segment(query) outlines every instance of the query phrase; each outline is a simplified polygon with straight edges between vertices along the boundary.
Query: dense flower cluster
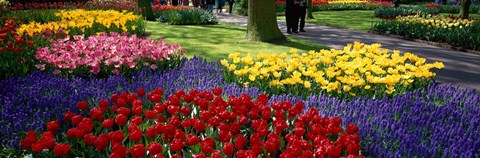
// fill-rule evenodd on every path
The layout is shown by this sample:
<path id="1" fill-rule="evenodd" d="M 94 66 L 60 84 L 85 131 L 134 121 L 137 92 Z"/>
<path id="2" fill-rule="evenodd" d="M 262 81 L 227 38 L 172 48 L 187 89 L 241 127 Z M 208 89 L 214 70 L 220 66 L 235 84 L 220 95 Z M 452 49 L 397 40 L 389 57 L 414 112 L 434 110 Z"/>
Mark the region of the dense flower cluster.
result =
<path id="1" fill-rule="evenodd" d="M 362 137 L 361 141 L 362 153 L 378 157 L 389 157 L 396 155 L 407 157 L 440 157 L 445 154 L 454 157 L 471 157 L 480 152 L 478 147 L 480 142 L 476 141 L 480 136 L 480 123 L 478 117 L 480 110 L 480 95 L 473 90 L 466 90 L 450 85 L 436 85 L 432 84 L 426 88 L 390 98 L 378 99 L 354 98 L 350 101 L 346 101 L 322 95 L 311 95 L 305 101 L 303 97 L 287 95 L 269 95 L 269 103 L 287 100 L 295 102 L 304 100 L 305 106 L 318 108 L 321 116 L 338 116 L 343 119 L 343 127 L 353 122 L 359 126 L 359 133 Z M 39 132 L 48 130 L 45 125 L 49 121 L 58 118 L 61 123 L 63 120 L 63 113 L 67 111 L 78 113 L 77 103 L 87 98 L 91 101 L 97 101 L 122 91 L 135 91 L 142 86 L 147 91 L 151 91 L 158 87 L 164 87 L 165 97 L 175 93 L 175 89 L 190 89 L 195 88 L 202 91 L 218 86 L 223 87 L 223 94 L 239 96 L 244 93 L 254 97 L 260 94 L 258 89 L 254 87 L 241 88 L 235 85 L 225 83 L 220 64 L 208 62 L 200 58 L 194 58 L 182 63 L 183 66 L 171 71 L 161 73 L 157 72 L 153 73 L 149 70 L 136 73 L 131 76 L 113 76 L 107 79 L 83 79 L 77 78 L 69 79 L 42 72 L 37 72 L 22 78 L 11 78 L 0 81 L 0 85 L 3 89 L 0 93 L 0 142 L 8 148 L 10 147 L 19 148 L 20 137 L 25 138 L 25 132 L 31 130 Z M 59 132 L 65 132 L 64 128 L 59 128 Z"/>
<path id="2" fill-rule="evenodd" d="M 56 69 L 53 73 L 60 73 L 60 71 L 66 71 L 70 73 L 82 68 L 87 69 L 91 73 L 96 75 L 102 71 L 115 74 L 119 74 L 121 69 L 133 69 L 143 66 L 148 66 L 153 69 L 157 68 L 161 62 L 172 60 L 178 60 L 185 53 L 178 44 L 172 44 L 166 45 L 164 40 L 154 40 L 138 38 L 135 35 L 129 36 L 111 32 L 109 36 L 105 33 L 102 33 L 98 36 L 91 36 L 86 39 L 82 36 L 78 35 L 73 36 L 73 41 L 68 38 L 59 40 L 51 45 L 50 47 L 38 48 L 35 58 L 43 63 L 36 66 L 40 69 L 45 69 L 45 64 L 50 64 Z"/>
<path id="3" fill-rule="evenodd" d="M 432 3 L 429 3 L 425 4 L 425 7 L 430 8 L 439 8 L 443 5 L 439 4 Z"/>
<path id="4" fill-rule="evenodd" d="M 223 89 L 214 87 L 210 92 L 192 89 L 188 93 L 182 90 L 178 90 L 163 101 L 163 89 L 159 88 L 147 94 L 141 87 L 136 93 L 129 93 L 113 94 L 109 101 L 101 99 L 96 107 L 88 108 L 88 102 L 82 101 L 77 103 L 77 108 L 83 112 L 89 112 L 89 115 L 67 111 L 63 118 L 66 123 L 60 124 L 57 119 L 46 124 L 47 130 L 38 140 L 35 131 L 30 131 L 20 144 L 21 147 L 38 153 L 44 149 L 54 149 L 55 156 L 63 156 L 69 154 L 69 149 L 81 152 L 72 152 L 72 156 L 80 156 L 82 152 L 92 153 L 84 148 L 79 148 L 81 144 L 93 146 L 98 153 L 103 155 L 105 149 L 110 157 L 125 157 L 128 153 L 133 157 L 143 157 L 147 155 L 159 157 L 170 156 L 220 157 L 224 156 L 247 157 L 265 157 L 270 156 L 311 158 L 328 156 L 333 157 L 345 156 L 354 157 L 359 156 L 360 146 L 360 137 L 357 133 L 359 129 L 356 125 L 350 123 L 344 131 L 341 126 L 342 119 L 335 117 L 321 117 L 315 108 L 309 108 L 308 112 L 303 113 L 305 107 L 301 101 L 293 104 L 289 101 L 273 102 L 269 107 L 267 95 L 259 95 L 254 102 L 248 94 L 238 96 L 230 95 L 226 101 L 222 97 Z M 62 136 L 56 132 L 60 126 L 67 126 L 67 140 L 55 139 L 55 135 Z M 70 142 L 65 144 L 57 144 L 56 142 Z M 168 152 L 162 152 L 162 148 L 167 148 Z M 81 140 L 72 142 L 68 140 Z"/>
<path id="5" fill-rule="evenodd" d="M 31 2 L 23 4 L 21 3 L 12 3 L 11 7 L 9 9 L 13 11 L 18 10 L 38 10 L 57 9 L 64 9 L 81 8 L 84 6 L 83 3 L 79 2 L 54 2 L 44 3 L 34 2 Z"/>
<path id="6" fill-rule="evenodd" d="M 25 39 L 23 35 L 19 34 L 16 34 L 15 31 L 20 24 L 19 19 L 14 18 L 12 19 L 8 19 L 4 18 L 3 21 L 4 25 L 0 29 L 0 53 L 3 53 L 4 51 L 11 52 L 18 52 L 16 53 L 22 52 L 25 47 L 33 47 L 33 41 L 29 41 Z"/>
<path id="7" fill-rule="evenodd" d="M 395 19 L 399 22 L 409 23 L 416 24 L 421 24 L 426 26 L 429 27 L 448 28 L 448 29 L 455 28 L 461 28 L 468 27 L 477 23 L 475 20 L 463 19 L 454 19 L 446 17 L 440 16 L 436 16 L 428 15 L 424 16 L 418 15 L 411 15 L 413 16 L 408 16 L 398 17 Z"/>
<path id="8" fill-rule="evenodd" d="M 229 55 L 230 61 L 224 59 L 221 62 L 225 70 L 225 78 L 229 81 L 241 84 L 255 86 L 267 92 L 276 94 L 281 93 L 287 93 L 301 95 L 323 92 L 337 96 L 367 96 L 371 97 L 375 95 L 382 96 L 385 94 L 392 95 L 404 93 L 406 91 L 421 87 L 414 87 L 414 85 L 427 85 L 436 74 L 429 69 L 436 68 L 440 69 L 444 67 L 443 63 L 437 62 L 430 64 L 426 64 L 426 59 L 422 58 L 410 53 L 406 53 L 401 56 L 399 51 L 394 51 L 391 54 L 388 49 L 382 49 L 380 44 L 367 45 L 362 43 L 355 42 L 346 46 L 343 50 L 322 50 L 319 52 L 312 51 L 300 54 L 294 49 L 290 50 L 291 54 L 289 57 L 286 53 L 267 55 L 269 54 L 259 53 L 255 60 L 251 53 L 241 58 L 239 53 Z"/>
<path id="9" fill-rule="evenodd" d="M 328 0 L 328 3 L 331 4 L 358 4 L 365 3 L 369 3 L 369 1 L 367 0 Z"/>
<path id="10" fill-rule="evenodd" d="M 164 5 L 154 5 L 156 6 L 152 6 L 152 10 L 155 11 L 159 12 L 171 10 L 175 10 L 188 9 L 195 9 L 193 8 L 188 6 L 184 6 L 178 5 L 180 6 Z"/>
<path id="11" fill-rule="evenodd" d="M 128 23 L 132 21 L 141 20 L 141 17 L 130 12 L 124 11 L 121 12 L 113 10 L 101 11 L 103 10 L 85 10 L 79 9 L 75 10 L 62 10 L 54 15 L 62 19 L 59 21 L 55 21 L 41 24 L 37 22 L 32 22 L 28 24 L 21 25 L 17 30 L 17 34 L 24 35 L 22 34 L 27 34 L 28 36 L 32 36 L 37 33 L 42 33 L 46 31 L 46 30 L 57 31 L 60 29 L 70 30 L 75 29 L 82 33 L 89 32 L 90 34 L 94 33 L 99 32 L 96 27 L 101 27 L 107 29 L 104 31 L 110 31 L 114 29 L 118 30 L 118 32 L 127 32 L 136 30 L 137 25 L 130 24 Z"/>

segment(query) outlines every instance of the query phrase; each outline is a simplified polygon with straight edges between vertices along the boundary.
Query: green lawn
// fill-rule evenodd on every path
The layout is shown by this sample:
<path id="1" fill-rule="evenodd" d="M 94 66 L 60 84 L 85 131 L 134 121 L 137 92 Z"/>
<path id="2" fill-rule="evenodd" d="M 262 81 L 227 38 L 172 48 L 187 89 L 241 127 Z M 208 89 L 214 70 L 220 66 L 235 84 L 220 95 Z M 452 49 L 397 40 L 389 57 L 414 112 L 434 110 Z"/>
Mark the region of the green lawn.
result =
<path id="1" fill-rule="evenodd" d="M 211 61 L 227 58 L 228 54 L 237 52 L 244 53 L 256 53 L 260 52 L 269 53 L 278 53 L 289 52 L 290 48 L 295 48 L 306 51 L 311 50 L 317 50 L 328 48 L 322 45 L 290 36 L 288 37 L 289 41 L 268 43 L 262 42 L 254 42 L 245 40 L 244 37 L 246 31 L 245 27 L 236 26 L 228 24 L 208 25 L 171 25 L 155 22 L 148 22 L 146 31 L 151 33 L 149 38 L 154 39 L 159 39 L 157 38 L 165 39 L 167 43 L 179 43 L 183 49 L 187 51 L 187 57 L 192 57 L 195 55 L 204 57 Z"/>
<path id="2" fill-rule="evenodd" d="M 307 23 L 310 23 L 335 27 L 339 28 L 343 28 L 356 30 L 366 32 L 370 29 L 373 22 L 381 21 L 381 19 L 375 18 L 373 10 L 351 10 L 347 11 L 325 11 L 313 12 L 314 19 L 307 19 Z M 278 19 L 285 19 L 285 16 L 279 16 Z"/>

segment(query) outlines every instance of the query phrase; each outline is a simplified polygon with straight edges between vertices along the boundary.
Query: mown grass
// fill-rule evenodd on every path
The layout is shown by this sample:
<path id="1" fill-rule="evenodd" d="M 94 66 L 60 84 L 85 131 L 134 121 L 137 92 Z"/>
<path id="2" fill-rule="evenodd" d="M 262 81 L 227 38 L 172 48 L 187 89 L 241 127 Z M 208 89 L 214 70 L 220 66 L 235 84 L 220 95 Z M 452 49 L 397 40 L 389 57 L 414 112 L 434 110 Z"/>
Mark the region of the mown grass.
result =
<path id="1" fill-rule="evenodd" d="M 186 57 L 200 56 L 205 57 L 207 60 L 212 61 L 218 60 L 226 58 L 228 54 L 237 52 L 242 53 L 256 53 L 260 52 L 269 53 L 279 53 L 288 52 L 292 48 L 296 48 L 303 51 L 314 50 L 318 51 L 321 49 L 328 49 L 328 47 L 313 42 L 289 36 L 287 36 L 288 41 L 270 42 L 258 42 L 248 41 L 244 39 L 246 28 L 244 27 L 227 24 L 209 25 L 171 25 L 155 22 L 148 22 L 146 31 L 150 33 L 149 39 L 163 39 L 168 43 L 178 43 L 187 52 Z"/>

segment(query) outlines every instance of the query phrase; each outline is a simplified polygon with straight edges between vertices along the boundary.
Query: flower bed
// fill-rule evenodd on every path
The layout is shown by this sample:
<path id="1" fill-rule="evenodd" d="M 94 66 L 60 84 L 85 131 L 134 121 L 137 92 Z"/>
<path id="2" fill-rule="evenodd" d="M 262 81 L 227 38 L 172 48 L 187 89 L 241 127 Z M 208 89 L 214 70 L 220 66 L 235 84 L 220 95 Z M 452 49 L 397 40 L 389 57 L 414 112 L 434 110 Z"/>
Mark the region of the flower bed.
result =
<path id="1" fill-rule="evenodd" d="M 37 33 L 42 33 L 47 30 L 54 31 L 61 29 L 67 30 L 70 35 L 76 35 L 85 34 L 88 36 L 93 35 L 99 32 L 119 32 L 117 33 L 127 32 L 130 34 L 137 34 L 139 35 L 143 33 L 145 25 L 139 15 L 135 15 L 131 12 L 122 11 L 122 12 L 111 10 L 104 11 L 100 10 L 94 10 L 90 11 L 80 9 L 76 10 L 62 10 L 54 15 L 61 19 L 60 21 L 54 21 L 43 23 L 32 22 L 28 24 L 21 25 L 17 30 L 17 34 L 24 35 L 32 36 Z"/>
<path id="2" fill-rule="evenodd" d="M 41 45 L 46 42 L 42 42 L 43 38 L 37 38 L 39 37 L 32 38 L 24 37 L 26 36 L 16 34 L 15 31 L 21 23 L 19 18 L 4 18 L 1 23 L 2 23 L 0 30 L 0 80 L 10 76 L 18 76 L 25 75 L 29 73 L 33 70 L 35 62 L 31 57 L 35 54 L 35 47 Z"/>
<path id="3" fill-rule="evenodd" d="M 398 16 L 418 15 L 426 16 L 429 15 L 436 15 L 438 14 L 438 10 L 434 9 L 419 9 L 421 10 L 413 9 L 400 9 L 388 8 L 385 8 L 381 9 L 376 9 L 374 12 L 375 17 L 384 19 L 389 20 L 393 20 Z"/>
<path id="4" fill-rule="evenodd" d="M 176 44 L 165 45 L 165 41 L 161 40 L 160 41 L 147 39 L 138 38 L 134 35 L 132 36 L 120 35 L 111 31 L 109 37 L 105 32 L 98 36 L 91 36 L 86 39 L 79 35 L 73 36 L 73 41 L 68 38 L 59 40 L 48 47 L 38 48 L 35 58 L 42 62 L 36 66 L 41 70 L 52 69 L 54 74 L 65 73 L 79 75 L 91 74 L 99 76 L 107 76 L 111 74 L 118 74 L 129 75 L 134 69 L 138 70 L 145 66 L 155 69 L 159 68 L 164 69 L 176 67 L 179 61 L 185 52 L 181 50 L 180 45 Z"/>
<path id="5" fill-rule="evenodd" d="M 156 6 L 152 6 L 152 10 L 156 12 L 168 11 L 169 10 L 176 10 L 193 9 L 195 9 L 189 6 L 180 6 L 164 5 L 154 5 Z"/>
<path id="6" fill-rule="evenodd" d="M 241 58 L 239 53 L 229 55 L 230 60 L 223 60 L 222 62 L 227 82 L 232 82 L 241 85 L 256 87 L 267 93 L 276 94 L 287 94 L 308 96 L 312 94 L 317 94 L 322 93 L 331 96 L 337 96 L 343 98 L 355 96 L 362 96 L 370 98 L 377 98 L 385 95 L 392 96 L 404 93 L 418 88 L 422 88 L 431 82 L 435 74 L 429 70 L 435 68 L 443 68 L 443 64 L 440 61 L 433 64 L 425 64 L 426 58 L 420 58 L 412 53 L 407 53 L 403 56 L 397 51 L 390 53 L 388 49 L 381 49 L 381 44 L 366 45 L 362 43 L 355 42 L 346 46 L 343 50 L 322 50 L 318 52 L 311 51 L 307 53 L 298 54 L 296 50 L 291 50 L 292 55 L 282 54 L 267 55 L 259 52 L 256 59 L 250 54 Z"/>
<path id="7" fill-rule="evenodd" d="M 187 93 L 181 89 L 163 101 L 163 89 L 159 88 L 147 94 L 142 87 L 137 93 L 112 94 L 110 101 L 101 100 L 89 108 L 89 103 L 85 101 L 77 102 L 79 113 L 65 112 L 62 123 L 58 120 L 54 120 L 46 124 L 47 131 L 41 135 L 39 141 L 34 131 L 29 131 L 26 138 L 21 141 L 21 147 L 33 151 L 35 156 L 51 155 L 60 156 L 80 156 L 86 154 L 99 156 L 124 157 L 128 154 L 133 157 L 143 157 L 147 155 L 161 157 L 167 156 L 176 157 L 205 157 L 209 156 L 216 157 L 228 156 L 243 157 L 262 157 L 271 156 L 290 157 L 303 156 L 309 157 L 313 155 L 335 157 L 348 155 L 355 157 L 359 155 L 360 147 L 360 136 L 356 134 L 358 127 L 350 123 L 345 131 L 340 126 L 342 120 L 337 117 L 329 118 L 320 116 L 315 108 L 310 108 L 308 112 L 302 114 L 304 107 L 303 102 L 298 102 L 293 105 L 290 101 L 275 102 L 267 106 L 268 99 L 267 95 L 253 96 L 245 95 L 239 96 L 230 96 L 227 101 L 222 98 L 222 88 L 213 88 L 212 92 L 191 90 Z M 68 129 L 64 134 L 56 131 L 64 126 Z M 40 152 L 44 149 L 51 149 L 48 153 Z M 89 111 L 89 115 L 81 114 Z M 251 97 L 257 98 L 254 102 Z"/>
<path id="8" fill-rule="evenodd" d="M 414 15 L 416 16 L 410 16 L 400 17 L 396 18 L 396 21 L 405 23 L 416 24 L 421 24 L 427 27 L 447 28 L 450 29 L 460 28 L 472 26 L 475 22 L 475 20 L 463 19 L 459 19 L 447 18 L 440 16 L 434 16 L 430 15 L 424 16 Z"/>
<path id="9" fill-rule="evenodd" d="M 315 107 L 319 109 L 320 115 L 329 117 L 338 116 L 343 119 L 342 125 L 345 126 L 350 123 L 358 124 L 361 137 L 362 155 L 370 156 L 387 157 L 393 155 L 402 155 L 406 157 L 438 157 L 444 155 L 448 155 L 460 157 L 472 157 L 479 152 L 478 146 L 480 142 L 473 141 L 480 136 L 480 120 L 476 118 L 480 110 L 480 95 L 473 90 L 465 90 L 449 85 L 431 85 L 426 88 L 389 98 L 377 99 L 353 98 L 350 102 L 322 95 L 311 95 L 305 101 L 305 107 Z M 107 79 L 69 79 L 41 72 L 37 72 L 22 78 L 12 78 L 0 81 L 0 85 L 3 89 L 0 94 L 0 142 L 6 147 L 6 151 L 11 151 L 15 148 L 19 148 L 21 137 L 24 137 L 27 131 L 36 129 L 37 133 L 48 130 L 45 126 L 47 122 L 56 118 L 63 118 L 63 113 L 67 111 L 78 113 L 77 102 L 87 99 L 89 103 L 96 103 L 101 99 L 123 91 L 135 91 L 143 86 L 146 91 L 152 91 L 157 87 L 164 87 L 165 97 L 175 93 L 176 89 L 190 89 L 195 88 L 199 91 L 208 90 L 213 87 L 222 86 L 225 96 L 247 94 L 251 96 L 259 96 L 259 91 L 256 87 L 241 88 L 233 84 L 226 84 L 223 77 L 220 63 L 210 63 L 198 58 L 182 62 L 184 66 L 164 73 L 157 72 L 153 73 L 149 70 L 136 73 L 129 77 L 121 76 L 113 76 Z M 287 100 L 293 102 L 302 101 L 304 98 L 288 95 L 270 95 L 269 103 Z M 60 128 L 58 132 L 65 132 L 66 128 Z"/>
<path id="10" fill-rule="evenodd" d="M 474 50 L 479 50 L 480 36 L 480 24 L 478 21 L 470 20 L 453 19 L 448 17 L 434 16 L 425 17 L 419 16 L 408 16 L 404 17 L 397 17 L 397 19 L 392 21 L 384 21 L 376 23 L 373 25 L 371 30 L 383 34 L 390 34 L 403 36 L 409 39 L 419 39 L 450 44 L 451 45 Z"/>

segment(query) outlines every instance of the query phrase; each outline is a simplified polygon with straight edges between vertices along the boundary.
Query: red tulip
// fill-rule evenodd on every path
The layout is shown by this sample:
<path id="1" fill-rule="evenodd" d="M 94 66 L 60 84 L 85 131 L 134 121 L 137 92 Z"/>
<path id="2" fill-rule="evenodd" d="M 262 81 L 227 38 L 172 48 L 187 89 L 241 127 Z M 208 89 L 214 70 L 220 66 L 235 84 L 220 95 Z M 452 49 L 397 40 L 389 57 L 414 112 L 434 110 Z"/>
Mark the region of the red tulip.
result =
<path id="1" fill-rule="evenodd" d="M 85 137 L 83 139 L 86 145 L 94 145 L 95 139 L 96 141 L 96 136 L 90 133 L 83 136 Z"/>
<path id="2" fill-rule="evenodd" d="M 137 90 L 137 94 L 142 97 L 146 94 L 145 89 L 144 88 L 140 88 Z"/>
<path id="3" fill-rule="evenodd" d="M 152 144 L 151 142 L 148 146 L 148 150 L 151 155 L 153 155 L 160 154 L 162 151 L 162 145 L 158 144 L 160 143 L 154 142 Z"/>
<path id="4" fill-rule="evenodd" d="M 47 130 L 52 132 L 56 132 L 58 130 L 59 126 L 60 125 L 58 120 L 53 121 L 49 122 L 47 124 Z"/>
<path id="5" fill-rule="evenodd" d="M 233 154 L 235 149 L 234 145 L 228 142 L 226 143 L 224 143 L 223 148 L 223 152 L 224 154 L 229 156 Z"/>
<path id="6" fill-rule="evenodd" d="M 136 142 L 139 142 L 142 138 L 142 131 L 140 130 L 134 130 L 130 132 L 128 136 L 129 136 L 130 139 Z"/>
<path id="7" fill-rule="evenodd" d="M 188 134 L 188 136 L 186 140 L 186 141 L 189 146 L 193 146 L 199 143 L 200 141 L 200 139 L 198 138 L 199 137 L 193 134 Z"/>
<path id="8" fill-rule="evenodd" d="M 126 116 L 122 114 L 118 114 L 115 118 L 115 122 L 116 124 L 122 126 L 120 125 L 125 125 L 126 121 L 127 121 L 127 117 Z"/>
<path id="9" fill-rule="evenodd" d="M 60 157 L 63 156 L 67 155 L 70 149 L 70 144 L 58 144 L 54 147 L 54 151 L 55 155 Z"/>
<path id="10" fill-rule="evenodd" d="M 107 118 L 109 119 L 105 119 L 102 123 L 102 127 L 105 129 L 108 129 L 112 127 L 114 122 L 114 119 L 112 118 Z"/>
<path id="11" fill-rule="evenodd" d="M 84 110 L 88 107 L 88 103 L 85 101 L 80 101 L 82 102 L 78 102 L 77 105 L 78 109 L 83 110 Z"/>
<path id="12" fill-rule="evenodd" d="M 357 126 L 353 124 L 349 124 L 348 126 L 347 124 L 346 131 L 348 134 L 354 134 L 358 132 L 358 127 Z"/>
<path id="13" fill-rule="evenodd" d="M 109 139 L 107 135 L 105 134 L 100 134 L 97 138 L 94 143 L 94 145 L 97 151 L 98 150 L 103 150 L 107 147 L 109 143 Z"/>
<path id="14" fill-rule="evenodd" d="M 130 148 L 130 150 L 129 150 L 132 156 L 132 157 L 136 158 L 143 157 L 146 155 L 146 151 L 144 145 L 142 144 L 137 144 Z"/>
<path id="15" fill-rule="evenodd" d="M 183 141 L 178 139 L 175 139 L 171 141 L 170 146 L 170 150 L 174 152 L 180 151 L 184 146 L 184 142 Z"/>
<path id="16" fill-rule="evenodd" d="M 107 108 L 109 104 L 107 100 L 102 99 L 102 100 L 99 101 L 99 106 L 102 108 Z"/>

